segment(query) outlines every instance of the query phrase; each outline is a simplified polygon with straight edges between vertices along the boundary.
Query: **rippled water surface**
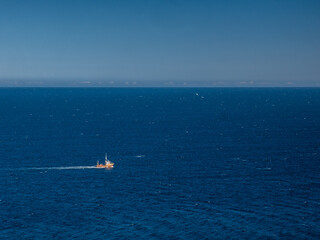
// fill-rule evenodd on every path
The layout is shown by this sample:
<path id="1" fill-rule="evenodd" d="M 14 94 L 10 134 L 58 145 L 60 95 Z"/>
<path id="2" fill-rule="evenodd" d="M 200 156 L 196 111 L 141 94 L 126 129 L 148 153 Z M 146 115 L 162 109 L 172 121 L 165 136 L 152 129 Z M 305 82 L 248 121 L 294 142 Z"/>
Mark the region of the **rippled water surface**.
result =
<path id="1" fill-rule="evenodd" d="M 320 239 L 320 89 L 147 89 L 31 89 L 8 89 L 2 88 L 0 95 L 0 239 L 256 239 Z M 93 168 L 98 160 L 103 161 L 105 152 L 116 166 L 111 170 Z"/>

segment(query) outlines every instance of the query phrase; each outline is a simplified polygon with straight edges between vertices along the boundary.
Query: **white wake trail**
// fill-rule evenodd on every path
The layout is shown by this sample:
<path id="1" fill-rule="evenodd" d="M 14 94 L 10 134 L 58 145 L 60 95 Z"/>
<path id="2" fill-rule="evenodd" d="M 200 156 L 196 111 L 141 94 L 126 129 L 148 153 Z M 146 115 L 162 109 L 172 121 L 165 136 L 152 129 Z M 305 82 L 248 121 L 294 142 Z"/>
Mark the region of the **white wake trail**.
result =
<path id="1" fill-rule="evenodd" d="M 0 170 L 5 171 L 9 171 L 26 170 L 72 170 L 87 169 L 91 169 L 98 168 L 95 166 L 67 166 L 65 167 L 34 167 L 16 168 L 0 168 Z"/>
<path id="2" fill-rule="evenodd" d="M 98 168 L 95 166 L 70 166 L 66 167 L 42 167 L 28 168 L 26 169 L 41 170 L 65 170 L 80 169 L 87 169 Z"/>

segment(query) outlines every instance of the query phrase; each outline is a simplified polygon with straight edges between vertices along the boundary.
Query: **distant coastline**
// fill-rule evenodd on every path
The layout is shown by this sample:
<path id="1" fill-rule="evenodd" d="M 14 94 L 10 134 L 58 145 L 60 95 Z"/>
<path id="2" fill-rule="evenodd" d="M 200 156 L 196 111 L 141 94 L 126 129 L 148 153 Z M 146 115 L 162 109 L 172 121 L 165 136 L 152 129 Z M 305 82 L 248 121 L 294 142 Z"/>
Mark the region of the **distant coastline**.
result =
<path id="1" fill-rule="evenodd" d="M 266 81 L 205 81 L 197 80 L 193 81 L 173 80 L 172 81 L 158 80 L 150 81 L 152 80 L 101 80 L 79 79 L 60 79 L 56 80 L 52 79 L 0 79 L 0 87 L 10 88 L 19 87 L 77 87 L 83 88 L 100 87 L 122 87 L 126 88 L 137 87 L 161 87 L 159 88 L 168 87 L 200 87 L 198 88 L 205 87 L 224 87 L 251 87 L 264 87 L 262 88 L 269 87 L 273 88 L 276 87 L 303 87 L 301 88 L 309 87 L 316 88 L 320 87 L 320 81 L 317 82 L 315 81 L 306 82 L 302 81 L 291 81 L 278 83 Z"/>

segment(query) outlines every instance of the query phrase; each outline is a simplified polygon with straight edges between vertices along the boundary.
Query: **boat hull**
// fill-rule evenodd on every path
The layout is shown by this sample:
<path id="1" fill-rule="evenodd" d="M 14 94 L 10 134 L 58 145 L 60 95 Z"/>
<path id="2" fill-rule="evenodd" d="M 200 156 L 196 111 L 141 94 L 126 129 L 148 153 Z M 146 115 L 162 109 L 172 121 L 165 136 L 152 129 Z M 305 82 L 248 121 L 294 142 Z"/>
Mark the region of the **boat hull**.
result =
<path id="1" fill-rule="evenodd" d="M 96 165 L 96 168 L 107 168 L 108 169 L 113 168 L 113 165 L 115 164 L 104 164 L 106 165 L 102 164 L 98 164 L 100 165 Z"/>

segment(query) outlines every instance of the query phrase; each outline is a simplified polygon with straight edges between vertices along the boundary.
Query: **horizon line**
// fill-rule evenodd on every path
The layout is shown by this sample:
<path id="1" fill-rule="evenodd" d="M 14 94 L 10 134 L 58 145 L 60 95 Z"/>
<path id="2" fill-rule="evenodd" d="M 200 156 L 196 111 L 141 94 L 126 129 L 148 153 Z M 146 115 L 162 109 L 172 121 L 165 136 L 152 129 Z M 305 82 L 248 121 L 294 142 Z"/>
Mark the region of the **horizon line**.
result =
<path id="1" fill-rule="evenodd" d="M 139 88 L 143 87 L 160 88 L 179 88 L 202 87 L 210 88 L 229 87 L 235 87 L 240 88 L 244 87 L 248 88 L 261 87 L 273 88 L 280 87 L 303 87 L 314 88 L 320 87 L 320 81 L 310 81 L 307 83 L 304 81 L 287 81 L 279 82 L 267 81 L 239 80 L 200 80 L 196 81 L 188 80 L 142 80 L 122 80 L 116 79 L 112 80 L 108 79 L 82 79 L 76 78 L 67 80 L 62 78 L 58 79 L 39 79 L 41 78 L 33 79 L 29 78 L 23 79 L 12 78 L 0 79 L 0 88 L 17 88 L 26 87 L 51 88 L 49 87 L 58 88 L 68 87 L 75 88 Z"/>

